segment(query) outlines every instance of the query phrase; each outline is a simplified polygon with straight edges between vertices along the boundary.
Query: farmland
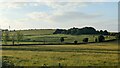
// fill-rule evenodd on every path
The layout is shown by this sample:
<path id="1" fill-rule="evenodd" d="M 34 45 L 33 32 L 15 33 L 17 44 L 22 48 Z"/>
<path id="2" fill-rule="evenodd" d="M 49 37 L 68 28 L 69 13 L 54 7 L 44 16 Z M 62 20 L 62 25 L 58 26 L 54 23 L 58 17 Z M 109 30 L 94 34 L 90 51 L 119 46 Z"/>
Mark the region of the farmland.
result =
<path id="1" fill-rule="evenodd" d="M 58 66 L 60 62 L 61 66 L 117 66 L 118 64 L 118 56 L 119 52 L 118 49 L 118 45 L 117 41 L 108 42 L 104 42 L 98 43 L 100 42 L 95 43 L 81 44 L 74 45 L 74 44 L 61 45 L 60 39 L 60 37 L 65 37 L 64 43 L 74 43 L 74 40 L 76 40 L 79 42 L 77 43 L 82 43 L 83 38 L 89 38 L 88 42 L 95 42 L 95 38 L 96 38 L 100 35 L 72 35 L 58 34 L 54 34 L 52 33 L 56 30 L 46 30 L 48 31 L 42 30 L 36 30 L 38 31 L 30 30 L 23 30 L 21 31 L 24 35 L 23 41 L 20 41 L 20 44 L 40 44 L 38 45 L 29 45 L 21 46 L 23 45 L 17 46 L 2 46 L 2 52 L 3 66 L 4 64 L 6 65 L 23 66 L 44 66 L 42 65 L 51 66 Z M 110 40 L 115 39 L 115 36 L 104 36 L 105 38 L 105 40 Z M 49 44 L 51 43 L 55 44 L 56 43 L 60 43 L 59 45 L 46 45 L 44 44 Z M 12 42 L 10 41 L 8 41 L 8 45 L 12 44 Z M 15 32 L 13 32 L 11 30 L 10 35 L 11 35 Z M 4 43 L 5 42 L 1 43 L 4 44 Z M 16 41 L 15 44 L 17 44 Z M 43 44 L 45 45 L 40 45 Z"/>
<path id="2" fill-rule="evenodd" d="M 12 46 L 14 47 L 8 46 L 4 46 L 2 47 L 3 51 L 2 52 L 2 56 L 4 61 L 7 60 L 14 64 L 16 66 L 43 66 L 45 64 L 48 66 L 58 66 L 58 63 L 61 63 L 62 66 L 114 66 L 118 65 L 118 47 L 117 42 L 108 43 L 104 42 L 106 43 L 89 44 L 83 45 L 45 45 L 23 46 Z"/>
<path id="3" fill-rule="evenodd" d="M 65 38 L 64 43 L 74 43 L 75 40 L 79 42 L 77 43 L 82 43 L 84 38 L 88 38 L 89 39 L 88 42 L 95 42 L 95 39 L 98 38 L 99 35 L 92 34 L 94 35 L 90 34 L 92 35 L 89 35 L 85 34 L 87 35 L 83 34 L 85 35 L 73 35 L 67 34 L 69 35 L 63 34 L 54 34 L 52 33 L 56 30 L 54 29 L 39 29 L 35 30 L 21 30 L 20 32 L 24 35 L 22 41 L 21 39 L 20 44 L 47 44 L 54 43 L 52 44 L 56 43 L 54 44 L 59 43 L 61 43 L 60 40 L 61 37 L 65 37 L 64 40 Z M 106 41 L 107 40 L 115 39 L 115 36 L 104 36 Z M 17 31 L 12 31 L 8 32 L 10 33 L 10 38 L 13 36 L 11 35 L 13 34 Z M 12 44 L 12 43 L 11 39 L 10 40 L 9 42 L 8 40 L 8 44 Z M 1 43 L 4 44 L 4 43 L 5 42 Z M 17 44 L 16 41 L 15 44 Z"/>

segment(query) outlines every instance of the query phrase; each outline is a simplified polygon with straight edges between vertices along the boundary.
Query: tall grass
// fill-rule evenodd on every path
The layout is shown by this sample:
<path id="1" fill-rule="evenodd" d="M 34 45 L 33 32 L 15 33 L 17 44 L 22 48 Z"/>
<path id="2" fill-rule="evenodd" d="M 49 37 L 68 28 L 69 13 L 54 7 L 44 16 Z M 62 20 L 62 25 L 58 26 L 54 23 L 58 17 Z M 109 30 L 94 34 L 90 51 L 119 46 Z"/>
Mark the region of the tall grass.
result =
<path id="1" fill-rule="evenodd" d="M 118 50 L 118 46 L 116 42 L 111 42 L 113 43 L 103 43 L 95 44 L 79 45 L 57 45 L 59 46 L 55 45 L 47 45 L 41 46 L 43 45 L 39 46 L 40 45 L 36 46 L 3 46 L 2 57 L 3 55 L 3 60 L 7 60 L 12 62 L 10 63 L 12 63 L 16 66 L 43 66 L 45 64 L 48 66 L 58 66 L 58 65 L 60 62 L 62 66 L 114 66 L 118 65 L 118 54 L 120 54 L 120 52 Z"/>

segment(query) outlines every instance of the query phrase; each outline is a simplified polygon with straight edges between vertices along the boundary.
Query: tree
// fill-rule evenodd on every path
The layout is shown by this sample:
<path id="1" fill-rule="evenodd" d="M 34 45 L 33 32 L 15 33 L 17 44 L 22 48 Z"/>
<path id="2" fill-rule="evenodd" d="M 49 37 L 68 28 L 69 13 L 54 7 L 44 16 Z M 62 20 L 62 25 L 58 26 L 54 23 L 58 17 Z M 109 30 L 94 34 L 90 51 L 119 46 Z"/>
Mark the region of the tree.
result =
<path id="1" fill-rule="evenodd" d="M 105 41 L 105 39 L 103 35 L 99 35 L 101 36 L 98 36 L 98 41 L 101 42 Z"/>
<path id="2" fill-rule="evenodd" d="M 115 35 L 116 39 L 118 39 L 119 41 L 120 37 L 120 33 L 119 33 Z"/>
<path id="3" fill-rule="evenodd" d="M 103 34 L 104 31 L 102 30 L 100 30 L 100 34 Z"/>
<path id="4" fill-rule="evenodd" d="M 12 43 L 14 46 L 15 39 L 15 35 L 14 33 L 11 35 Z"/>
<path id="5" fill-rule="evenodd" d="M 61 37 L 60 39 L 61 43 L 64 42 L 64 37 Z"/>
<path id="6" fill-rule="evenodd" d="M 88 42 L 88 38 L 84 38 L 83 41 L 84 42 Z"/>
<path id="7" fill-rule="evenodd" d="M 95 42 L 97 42 L 97 38 L 95 38 Z"/>
<path id="8" fill-rule="evenodd" d="M 77 44 L 79 42 L 75 40 L 74 43 L 75 44 Z"/>
<path id="9" fill-rule="evenodd" d="M 23 38 L 23 34 L 19 31 L 17 31 L 16 36 L 17 43 L 19 44 L 19 43 Z"/>
<path id="10" fill-rule="evenodd" d="M 8 31 L 4 31 L 2 34 L 2 38 L 5 44 L 7 45 L 7 43 L 9 40 L 9 32 Z"/>
<path id="11" fill-rule="evenodd" d="M 105 35 L 109 35 L 108 31 L 106 30 L 102 33 Z"/>

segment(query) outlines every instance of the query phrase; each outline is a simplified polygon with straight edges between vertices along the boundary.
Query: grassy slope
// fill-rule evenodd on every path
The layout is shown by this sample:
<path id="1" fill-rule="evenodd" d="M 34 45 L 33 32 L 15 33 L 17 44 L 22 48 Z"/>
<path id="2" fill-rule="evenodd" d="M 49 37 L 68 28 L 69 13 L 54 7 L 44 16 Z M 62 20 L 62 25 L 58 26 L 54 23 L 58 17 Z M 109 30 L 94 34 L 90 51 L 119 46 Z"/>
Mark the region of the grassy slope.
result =
<path id="1" fill-rule="evenodd" d="M 64 66 L 102 66 L 100 65 L 105 66 L 112 66 L 117 65 L 118 61 L 118 46 L 117 42 L 109 42 L 107 43 L 92 44 L 80 45 L 61 45 L 57 46 L 53 45 L 39 46 L 12 46 L 14 47 L 8 46 L 3 46 L 2 57 L 3 55 L 3 60 L 7 60 L 12 61 L 10 62 L 17 66 L 43 66 L 41 65 L 46 64 L 48 66 L 58 66 L 58 63 L 60 63 Z"/>
<path id="2" fill-rule="evenodd" d="M 35 30 L 19 30 L 25 35 L 31 35 L 29 36 L 34 35 L 46 35 L 53 34 L 54 31 L 55 33 L 55 29 L 37 29 Z M 13 33 L 12 31 L 11 33 Z"/>
<path id="3" fill-rule="evenodd" d="M 89 42 L 93 42 L 96 40 L 94 39 L 98 37 L 98 35 L 70 35 L 58 34 L 54 34 L 52 33 L 56 30 L 54 29 L 39 29 L 35 30 L 21 30 L 21 31 L 24 35 L 24 39 L 23 37 L 24 42 L 19 42 L 22 44 L 41 44 L 45 43 L 43 42 L 45 39 L 46 43 L 60 43 L 60 37 L 66 37 L 64 42 L 66 42 L 73 43 L 76 39 L 78 42 L 78 43 L 82 42 L 83 38 L 89 38 Z M 112 39 L 116 38 L 113 36 L 108 36 L 110 37 L 105 37 L 106 40 Z M 8 42 L 8 44 L 12 44 L 12 42 Z M 37 41 L 39 42 L 34 42 L 34 40 Z M 11 35 L 13 32 L 10 32 Z M 16 42 L 15 44 L 17 44 Z M 4 45 L 4 42 L 3 43 Z"/>

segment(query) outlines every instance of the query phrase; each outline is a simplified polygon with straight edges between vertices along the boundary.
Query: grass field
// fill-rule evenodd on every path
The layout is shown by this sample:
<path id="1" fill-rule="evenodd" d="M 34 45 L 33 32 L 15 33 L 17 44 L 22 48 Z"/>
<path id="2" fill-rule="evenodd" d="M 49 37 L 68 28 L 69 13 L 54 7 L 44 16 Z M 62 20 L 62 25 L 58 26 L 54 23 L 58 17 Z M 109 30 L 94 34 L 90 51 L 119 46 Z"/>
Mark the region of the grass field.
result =
<path id="1" fill-rule="evenodd" d="M 2 54 L 3 64 L 7 65 L 24 66 L 43 66 L 44 64 L 48 66 L 58 66 L 59 64 L 59 63 L 63 66 L 114 66 L 118 65 L 118 55 L 119 51 L 118 50 L 118 46 L 117 42 L 104 42 L 100 43 L 85 44 L 77 45 L 42 45 L 20 46 L 2 46 Z M 23 41 L 20 42 L 20 44 L 42 44 L 47 43 L 45 44 L 54 43 L 61 43 L 60 41 L 60 37 L 65 37 L 65 39 L 64 43 L 73 43 L 76 39 L 79 43 L 83 42 L 83 38 L 89 38 L 88 42 L 95 42 L 95 38 L 98 38 L 99 35 L 70 35 L 58 34 L 54 34 L 52 33 L 56 30 L 52 29 L 50 29 L 46 30 L 43 29 L 39 30 L 23 30 L 21 31 L 24 35 Z M 104 36 L 106 41 L 107 40 L 115 39 L 115 36 Z M 12 44 L 12 42 L 10 41 L 8 41 L 8 44 Z M 10 32 L 10 36 L 13 33 L 15 32 Z M 4 43 L 5 42 L 1 43 L 4 44 Z M 15 44 L 17 44 L 16 41 Z"/>
<path id="2" fill-rule="evenodd" d="M 118 50 L 118 46 L 117 42 L 106 42 L 102 43 L 98 43 L 81 45 L 43 45 L 27 46 L 3 46 L 2 49 L 3 49 L 2 52 L 3 61 L 8 61 L 16 66 L 43 66 L 45 64 L 48 66 L 58 66 L 58 63 L 61 63 L 62 66 L 114 66 L 118 65 L 118 55 L 119 51 Z"/>
<path id="3" fill-rule="evenodd" d="M 53 34 L 55 30 L 56 29 L 37 29 L 35 30 L 20 30 L 20 32 L 24 35 L 22 41 L 20 41 L 20 44 L 42 44 L 47 43 L 47 44 L 51 43 L 55 44 L 53 43 L 61 43 L 60 40 L 61 37 L 65 37 L 64 40 L 65 38 L 64 43 L 74 43 L 75 40 L 79 42 L 77 43 L 82 43 L 84 38 L 88 38 L 89 39 L 88 42 L 95 42 L 95 39 L 98 38 L 99 35 L 72 35 L 58 34 Z M 115 39 L 115 36 L 104 36 L 106 41 L 107 40 Z M 12 36 L 11 35 L 16 31 L 11 31 L 9 32 L 10 34 L 10 39 Z M 8 41 L 8 44 L 12 44 L 12 41 Z M 15 42 L 15 44 L 19 44 L 17 43 Z M 4 43 L 5 42 L 1 43 L 4 44 Z"/>
<path id="4" fill-rule="evenodd" d="M 25 35 L 29 36 L 34 35 L 32 36 L 37 35 L 48 35 L 53 34 L 54 31 L 55 33 L 55 29 L 35 29 L 37 30 L 33 29 L 35 30 L 16 30 L 19 31 Z M 12 31 L 10 33 L 12 34 L 17 31 Z"/>
<path id="5" fill-rule="evenodd" d="M 54 34 L 56 35 L 52 34 L 50 35 L 35 35 L 27 36 L 25 35 L 23 39 L 24 40 L 19 43 L 22 44 L 42 44 L 47 43 L 45 44 L 54 43 L 52 44 L 57 43 L 61 43 L 60 38 L 62 37 L 66 37 L 64 39 L 64 43 L 74 43 L 75 40 L 79 42 L 77 43 L 82 43 L 84 38 L 88 38 L 89 39 L 88 42 L 95 42 L 95 39 L 98 38 L 99 35 L 70 35 L 58 34 Z M 106 41 L 107 40 L 115 39 L 115 36 L 104 36 Z M 12 44 L 12 41 L 8 41 L 8 44 Z M 1 43 L 4 44 L 4 43 L 5 42 Z M 17 44 L 17 42 L 14 43 Z"/>

